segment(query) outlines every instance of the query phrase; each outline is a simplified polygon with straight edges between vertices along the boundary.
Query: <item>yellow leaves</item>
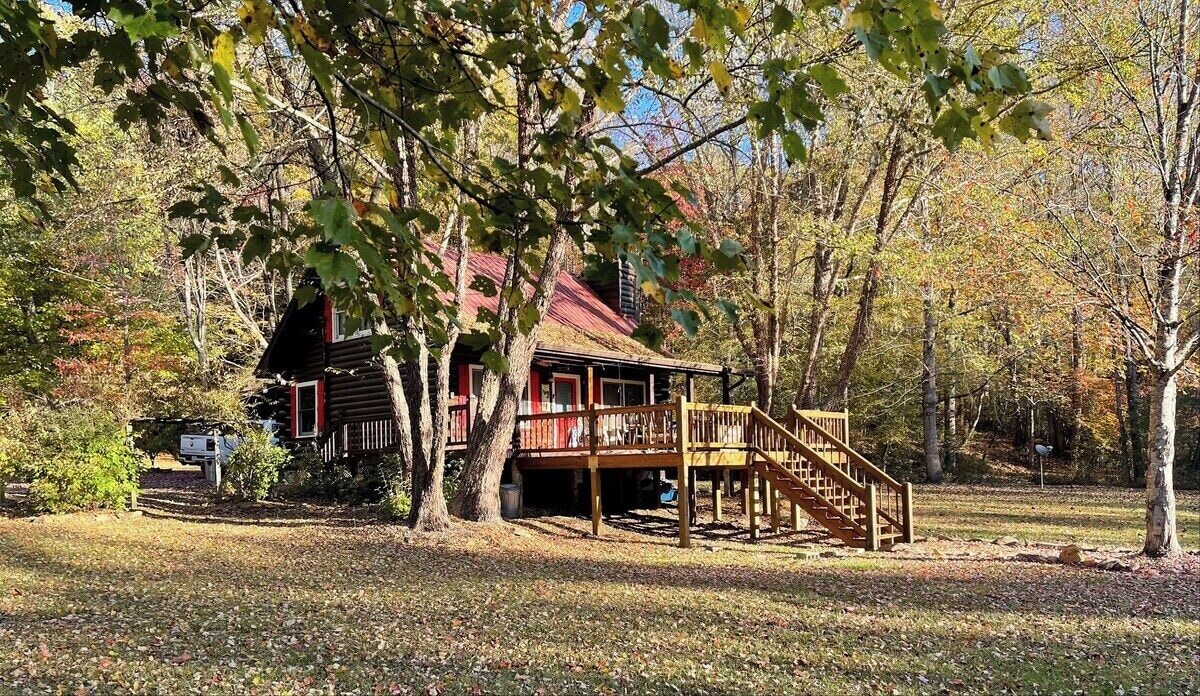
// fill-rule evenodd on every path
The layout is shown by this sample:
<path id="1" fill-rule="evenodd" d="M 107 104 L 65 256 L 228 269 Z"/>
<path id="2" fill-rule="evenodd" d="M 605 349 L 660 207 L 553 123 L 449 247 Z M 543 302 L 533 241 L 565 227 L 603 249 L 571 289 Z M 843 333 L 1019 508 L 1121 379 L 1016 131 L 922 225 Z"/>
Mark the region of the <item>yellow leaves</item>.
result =
<path id="1" fill-rule="evenodd" d="M 750 10 L 748 6 L 739 2 L 731 9 L 733 9 L 736 21 L 739 31 L 745 28 L 750 17 Z"/>
<path id="2" fill-rule="evenodd" d="M 708 64 L 709 71 L 719 91 L 723 93 L 727 90 L 732 83 L 732 77 L 724 64 L 718 61 L 713 61 Z"/>
<path id="3" fill-rule="evenodd" d="M 231 83 L 236 55 L 236 42 L 231 32 L 224 32 L 214 40 L 212 53 L 213 73 L 213 78 L 226 103 L 231 103 L 233 99 Z M 218 108 L 222 109 L 222 115 L 228 127 L 230 122 L 228 113 L 224 111 L 224 107 L 217 103 Z"/>
<path id="4" fill-rule="evenodd" d="M 311 24 L 300 16 L 296 15 L 292 19 L 289 27 L 293 41 L 299 44 L 306 43 L 321 52 L 328 52 L 332 47 L 331 42 L 325 37 L 320 35 Z"/>
<path id="5" fill-rule="evenodd" d="M 232 75 L 235 58 L 235 41 L 232 35 L 228 32 L 224 32 L 214 40 L 213 45 L 212 59 L 214 66 L 222 68 L 227 75 Z"/>
<path id="6" fill-rule="evenodd" d="M 237 11 L 241 23 L 252 43 L 259 44 L 263 41 L 266 31 L 270 29 L 274 22 L 274 8 L 265 0 L 245 0 L 239 7 Z"/>
<path id="7" fill-rule="evenodd" d="M 674 58 L 668 58 L 667 63 L 669 72 L 672 78 L 679 79 L 683 77 L 685 73 L 684 67 Z"/>
<path id="8" fill-rule="evenodd" d="M 665 302 L 665 294 L 659 284 L 651 280 L 644 280 L 641 284 L 641 289 L 645 296 L 657 302 Z"/>
<path id="9" fill-rule="evenodd" d="M 985 120 L 982 116 L 976 116 L 971 119 L 971 125 L 981 146 L 986 149 L 992 149 L 996 134 L 996 129 L 990 122 Z"/>

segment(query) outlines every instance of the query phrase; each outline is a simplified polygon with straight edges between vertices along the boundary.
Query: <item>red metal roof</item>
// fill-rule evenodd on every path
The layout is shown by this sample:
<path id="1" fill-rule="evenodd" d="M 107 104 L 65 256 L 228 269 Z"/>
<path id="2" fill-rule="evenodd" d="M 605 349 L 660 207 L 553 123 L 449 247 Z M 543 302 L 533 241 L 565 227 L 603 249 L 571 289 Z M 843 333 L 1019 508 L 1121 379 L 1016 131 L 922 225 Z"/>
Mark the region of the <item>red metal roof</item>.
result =
<path id="1" fill-rule="evenodd" d="M 549 323 L 590 334 L 609 334 L 627 340 L 638 325 L 633 320 L 624 317 L 608 306 L 590 289 L 581 281 L 566 271 L 559 273 L 557 285 L 546 319 Z M 507 259 L 496 254 L 471 252 L 468 264 L 468 284 L 473 276 L 486 276 L 499 288 L 503 282 Z M 480 308 L 495 310 L 498 303 L 498 297 L 488 297 L 475 289 L 467 289 L 465 317 L 474 318 Z M 455 258 L 451 254 L 445 261 L 447 270 L 452 272 Z"/>

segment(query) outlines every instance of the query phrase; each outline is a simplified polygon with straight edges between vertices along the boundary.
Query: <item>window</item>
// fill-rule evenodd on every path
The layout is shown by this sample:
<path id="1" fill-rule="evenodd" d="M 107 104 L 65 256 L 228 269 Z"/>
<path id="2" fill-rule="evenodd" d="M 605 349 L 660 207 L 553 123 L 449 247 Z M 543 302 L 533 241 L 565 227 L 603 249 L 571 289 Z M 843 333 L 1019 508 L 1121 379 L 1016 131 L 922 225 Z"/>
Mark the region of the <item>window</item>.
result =
<path id="1" fill-rule="evenodd" d="M 319 381 L 312 381 L 295 385 L 293 412 L 294 424 L 293 429 L 296 437 L 313 437 L 317 434 L 319 427 Z"/>
<path id="2" fill-rule="evenodd" d="M 477 404 L 481 398 L 484 373 L 484 365 L 475 364 L 470 366 L 470 396 Z M 525 415 L 531 413 L 531 384 L 533 377 L 531 373 L 530 379 L 526 385 L 524 399 L 518 405 L 518 414 Z"/>
<path id="3" fill-rule="evenodd" d="M 331 313 L 332 321 L 332 341 L 335 342 L 357 338 L 368 335 L 370 331 L 368 327 L 362 326 L 348 335 L 346 331 L 349 328 L 350 318 L 347 310 L 334 308 Z"/>
<path id="4" fill-rule="evenodd" d="M 602 405 L 613 407 L 643 405 L 647 403 L 646 386 L 644 382 L 629 380 L 601 378 L 601 397 Z"/>

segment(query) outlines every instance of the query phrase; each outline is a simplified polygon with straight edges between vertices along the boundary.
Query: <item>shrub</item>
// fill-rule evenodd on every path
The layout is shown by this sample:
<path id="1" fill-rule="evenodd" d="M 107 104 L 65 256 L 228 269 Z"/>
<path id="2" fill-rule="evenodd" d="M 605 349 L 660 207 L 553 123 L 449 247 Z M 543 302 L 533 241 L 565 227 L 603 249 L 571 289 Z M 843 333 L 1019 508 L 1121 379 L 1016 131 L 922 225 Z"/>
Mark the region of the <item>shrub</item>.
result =
<path id="1" fill-rule="evenodd" d="M 32 459 L 26 464 L 32 480 L 29 497 L 31 505 L 37 510 L 56 513 L 98 508 L 123 509 L 138 488 L 139 460 L 127 439 L 123 423 L 113 417 L 87 409 L 71 409 L 55 413 L 39 424 L 35 448 L 25 454 Z"/>
<path id="2" fill-rule="evenodd" d="M 238 446 L 230 455 L 224 467 L 222 486 L 223 492 L 231 493 L 237 499 L 257 502 L 265 499 L 271 488 L 279 479 L 281 469 L 288 459 L 288 454 L 286 450 L 271 443 L 271 435 L 262 430 L 253 429 L 240 436 Z"/>
<path id="3" fill-rule="evenodd" d="M 310 446 L 302 446 L 292 450 L 291 461 L 277 489 L 277 494 L 286 497 L 313 498 L 328 501 L 354 504 L 378 502 L 387 498 L 390 486 L 397 485 L 406 489 L 406 480 L 398 456 L 392 455 L 339 458 L 327 462 L 323 460 L 318 450 Z"/>
<path id="4" fill-rule="evenodd" d="M 380 513 L 383 518 L 390 520 L 406 520 L 411 512 L 412 504 L 411 496 L 407 490 L 401 490 L 385 496 L 381 502 L 380 509 Z"/>

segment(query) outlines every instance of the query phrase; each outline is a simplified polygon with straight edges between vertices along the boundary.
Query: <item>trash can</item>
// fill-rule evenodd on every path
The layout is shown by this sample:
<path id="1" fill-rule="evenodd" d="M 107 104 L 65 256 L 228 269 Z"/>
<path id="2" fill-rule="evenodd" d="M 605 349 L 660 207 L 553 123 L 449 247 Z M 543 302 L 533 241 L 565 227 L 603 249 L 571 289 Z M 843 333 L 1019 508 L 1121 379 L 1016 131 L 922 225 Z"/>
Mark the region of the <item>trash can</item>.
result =
<path id="1" fill-rule="evenodd" d="M 520 508 L 521 486 L 514 484 L 502 484 L 500 487 L 501 509 L 502 516 L 506 519 L 514 519 L 519 517 Z"/>

